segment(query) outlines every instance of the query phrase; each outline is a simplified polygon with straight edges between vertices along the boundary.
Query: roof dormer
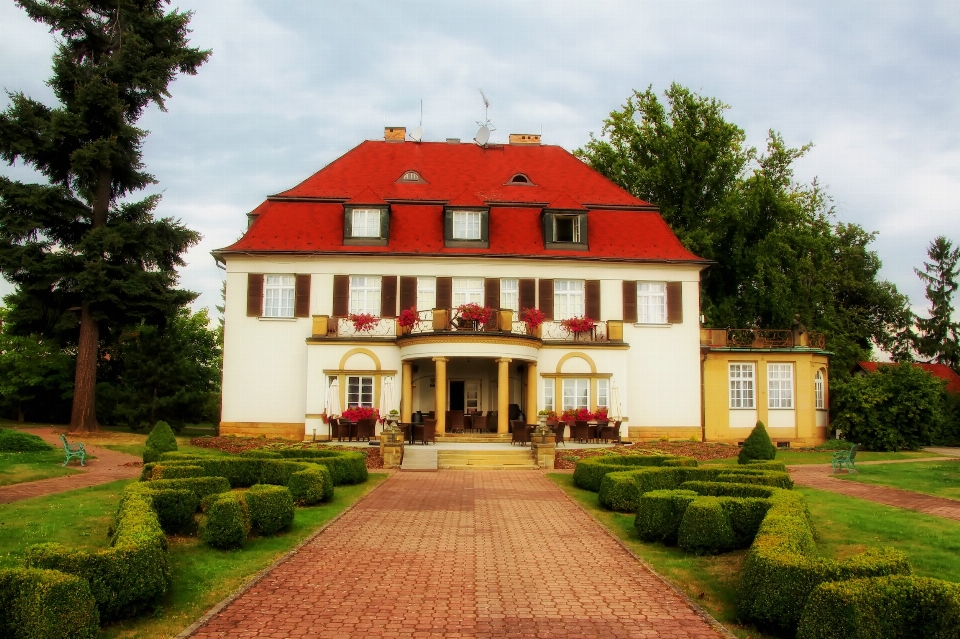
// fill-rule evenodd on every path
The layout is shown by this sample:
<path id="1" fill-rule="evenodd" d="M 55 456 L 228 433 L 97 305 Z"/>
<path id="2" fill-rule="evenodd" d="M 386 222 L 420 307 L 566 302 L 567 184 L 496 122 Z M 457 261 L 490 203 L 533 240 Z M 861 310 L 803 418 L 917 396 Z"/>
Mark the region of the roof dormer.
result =
<path id="1" fill-rule="evenodd" d="M 427 184 L 426 180 L 415 170 L 406 170 L 400 177 L 396 182 L 399 183 L 414 183 Z"/>
<path id="2" fill-rule="evenodd" d="M 522 173 L 516 173 L 504 184 L 509 185 L 536 186 L 528 176 Z"/>

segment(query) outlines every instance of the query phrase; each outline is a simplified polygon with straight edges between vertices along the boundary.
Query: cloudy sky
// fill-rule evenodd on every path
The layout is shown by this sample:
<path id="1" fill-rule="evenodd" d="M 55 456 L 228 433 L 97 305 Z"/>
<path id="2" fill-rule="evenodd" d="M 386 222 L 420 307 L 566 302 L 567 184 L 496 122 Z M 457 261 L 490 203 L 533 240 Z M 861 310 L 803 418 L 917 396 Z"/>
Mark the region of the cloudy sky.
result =
<path id="1" fill-rule="evenodd" d="M 209 253 L 236 240 L 245 226 L 245 215 L 268 195 L 293 186 L 363 140 L 382 137 L 383 125 L 417 126 L 422 102 L 425 139 L 472 138 L 483 113 L 478 87 L 490 98 L 494 141 L 504 141 L 510 132 L 543 132 L 544 142 L 574 150 L 600 131 L 604 117 L 634 90 L 651 86 L 660 93 L 673 81 L 730 104 L 729 118 L 747 131 L 751 144 L 762 147 L 767 129 L 777 129 L 792 146 L 813 142 L 814 148 L 798 165 L 798 180 L 820 179 L 835 200 L 838 220 L 856 222 L 879 234 L 874 245 L 884 263 L 882 275 L 909 295 L 916 309 L 924 308 L 923 290 L 912 269 L 922 263 L 928 242 L 939 233 L 960 243 L 960 1 L 943 1 L 658 1 L 469 1 L 185 0 L 173 5 L 194 12 L 192 43 L 214 52 L 198 75 L 175 81 L 167 114 L 152 110 L 140 123 L 150 131 L 144 158 L 164 196 L 159 214 L 178 218 L 203 234 L 203 241 L 189 252 L 181 284 L 200 293 L 198 308 L 218 304 L 221 275 Z M 47 79 L 54 40 L 42 26 L 32 23 L 11 0 L 0 0 L 0 86 L 50 102 Z M 0 166 L 0 173 L 30 180 L 27 168 Z"/>

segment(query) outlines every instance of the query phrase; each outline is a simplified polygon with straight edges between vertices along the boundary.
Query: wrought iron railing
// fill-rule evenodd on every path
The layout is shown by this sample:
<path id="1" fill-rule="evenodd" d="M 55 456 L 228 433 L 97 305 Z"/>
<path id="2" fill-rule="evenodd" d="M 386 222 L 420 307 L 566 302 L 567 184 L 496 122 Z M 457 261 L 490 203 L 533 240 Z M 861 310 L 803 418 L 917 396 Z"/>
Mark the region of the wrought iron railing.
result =
<path id="1" fill-rule="evenodd" d="M 561 322 L 557 321 L 547 321 L 542 324 L 541 329 L 541 336 L 543 340 L 554 341 L 605 342 L 609 341 L 607 335 L 607 324 L 604 322 L 597 322 L 591 330 L 575 333 L 563 326 Z"/>
<path id="2" fill-rule="evenodd" d="M 804 332 L 796 333 L 792 330 L 774 329 L 701 329 L 701 346 L 744 348 L 783 348 L 806 347 L 823 350 L 826 345 L 825 336 L 821 333 Z"/>
<path id="3" fill-rule="evenodd" d="M 335 318 L 336 322 L 336 337 L 351 337 L 364 338 L 362 337 L 381 338 L 396 337 L 396 321 L 391 318 L 377 318 L 376 322 L 368 327 L 358 330 L 353 321 L 348 318 Z"/>

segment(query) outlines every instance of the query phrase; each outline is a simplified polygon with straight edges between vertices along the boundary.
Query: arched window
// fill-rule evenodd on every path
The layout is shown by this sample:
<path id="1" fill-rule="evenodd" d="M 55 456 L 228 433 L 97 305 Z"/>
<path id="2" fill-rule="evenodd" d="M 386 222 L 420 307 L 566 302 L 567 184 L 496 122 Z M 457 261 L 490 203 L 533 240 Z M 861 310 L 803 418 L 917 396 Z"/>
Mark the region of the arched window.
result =
<path id="1" fill-rule="evenodd" d="M 823 369 L 820 369 L 816 372 L 814 381 L 815 399 L 815 408 L 819 410 L 825 409 L 825 378 Z"/>
<path id="2" fill-rule="evenodd" d="M 426 183 L 422 176 L 415 170 L 409 170 L 404 172 L 398 182 L 405 183 Z"/>
<path id="3" fill-rule="evenodd" d="M 533 185 L 533 183 L 526 175 L 521 173 L 516 173 L 518 174 L 513 175 L 507 183 L 509 185 Z"/>

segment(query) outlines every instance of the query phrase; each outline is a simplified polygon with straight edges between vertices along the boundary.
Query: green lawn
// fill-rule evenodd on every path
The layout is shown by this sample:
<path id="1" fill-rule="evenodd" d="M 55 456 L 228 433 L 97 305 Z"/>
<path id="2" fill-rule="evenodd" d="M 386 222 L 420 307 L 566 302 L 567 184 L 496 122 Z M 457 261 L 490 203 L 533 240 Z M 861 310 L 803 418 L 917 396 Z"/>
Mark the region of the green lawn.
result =
<path id="1" fill-rule="evenodd" d="M 95 442 L 95 444 L 108 449 L 133 455 L 142 458 L 145 448 L 146 435 L 139 435 L 141 441 L 137 442 L 135 441 L 123 443 L 103 443 Z M 201 456 L 222 456 L 231 454 L 219 450 L 194 446 L 189 444 L 191 437 L 183 436 L 177 436 L 178 448 L 178 452 L 186 452 Z"/>
<path id="2" fill-rule="evenodd" d="M 820 553 L 828 557 L 841 558 L 861 552 L 868 547 L 894 546 L 906 553 L 916 574 L 960 582 L 960 522 L 900 509 L 813 489 L 800 488 L 808 503 L 816 528 Z M 549 478 L 589 512 L 601 524 L 626 543 L 629 548 L 701 605 L 738 637 L 756 639 L 768 637 L 753 628 L 738 623 L 735 610 L 736 584 L 746 550 L 715 556 L 695 556 L 662 544 L 643 542 L 637 538 L 633 524 L 635 515 L 610 512 L 600 506 L 596 494 L 574 487 L 571 474 L 549 474 Z"/>
<path id="3" fill-rule="evenodd" d="M 171 537 L 169 549 L 173 582 L 171 589 L 161 602 L 154 614 L 112 624 L 102 629 L 100 639 L 150 639 L 174 636 L 255 574 L 270 564 L 381 483 L 389 476 L 385 473 L 371 473 L 369 481 L 362 485 L 337 487 L 332 503 L 308 508 L 298 508 L 292 529 L 270 537 L 250 538 L 242 550 L 220 551 L 207 547 L 191 537 Z M 130 481 L 119 482 L 0 506 L 0 567 L 16 565 L 24 547 L 34 543 L 56 541 L 72 547 L 93 550 L 110 546 L 106 532 L 112 522 L 123 487 Z"/>
<path id="4" fill-rule="evenodd" d="M 58 450 L 17 453 L 13 452 L 0 452 L 0 486 L 4 486 L 43 479 L 68 475 L 80 472 L 72 467 L 79 467 L 79 461 L 71 460 L 70 467 L 65 468 L 61 466 L 65 457 L 64 453 Z"/>
<path id="5" fill-rule="evenodd" d="M 834 452 L 805 452 L 785 450 L 778 450 L 776 460 L 781 461 L 788 465 L 813 464 L 830 464 Z M 925 458 L 937 457 L 936 454 L 923 451 L 903 451 L 899 452 L 857 452 L 856 462 Z M 737 464 L 737 457 L 701 461 L 701 465 L 718 464 Z"/>
<path id="6" fill-rule="evenodd" d="M 847 480 L 893 487 L 931 495 L 955 499 L 960 499 L 960 460 L 955 457 L 953 461 L 867 466 L 858 467 L 859 474 L 837 474 L 838 478 Z"/>

